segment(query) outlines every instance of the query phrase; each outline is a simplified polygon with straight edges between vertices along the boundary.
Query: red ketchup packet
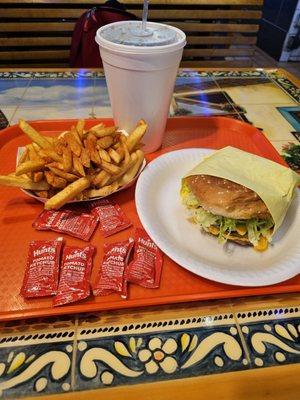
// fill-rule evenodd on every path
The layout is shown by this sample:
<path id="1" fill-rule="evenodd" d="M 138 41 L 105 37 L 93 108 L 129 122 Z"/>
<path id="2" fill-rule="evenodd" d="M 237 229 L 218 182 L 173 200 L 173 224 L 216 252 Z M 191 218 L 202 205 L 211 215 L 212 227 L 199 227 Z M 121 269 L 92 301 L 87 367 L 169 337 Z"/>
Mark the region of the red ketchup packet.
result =
<path id="1" fill-rule="evenodd" d="M 128 240 L 109 244 L 104 244 L 104 252 L 102 265 L 97 277 L 95 285 L 93 287 L 93 294 L 96 296 L 108 295 L 114 292 L 120 292 L 122 297 L 127 297 L 127 290 L 126 283 L 124 279 L 124 272 L 128 262 L 129 255 L 134 243 L 133 239 L 129 238 Z"/>
<path id="2" fill-rule="evenodd" d="M 90 204 L 91 214 L 98 217 L 101 231 L 104 237 L 108 237 L 131 226 L 132 224 L 121 209 L 119 205 L 113 202 L 106 199 L 101 199 Z"/>
<path id="3" fill-rule="evenodd" d="M 56 294 L 58 286 L 60 255 L 63 239 L 59 237 L 57 240 L 51 241 L 34 241 L 30 242 L 25 275 L 23 281 L 22 287 L 20 292 L 22 296 L 26 298 L 50 296 Z"/>
<path id="4" fill-rule="evenodd" d="M 74 237 L 81 239 L 85 241 L 89 241 L 97 226 L 98 222 L 96 217 L 87 213 L 80 214 L 69 210 L 44 210 L 38 217 L 34 222 L 32 226 L 38 230 L 50 230 L 58 232 L 67 234 Z"/>
<path id="5" fill-rule="evenodd" d="M 92 261 L 95 247 L 91 246 L 87 246 L 83 248 L 67 246 L 65 246 L 63 252 L 60 277 L 57 294 L 53 301 L 53 306 L 58 306 L 84 299 L 90 295 L 90 278 L 92 267 Z"/>
<path id="6" fill-rule="evenodd" d="M 144 229 L 136 228 L 135 233 L 135 241 L 133 261 L 128 266 L 125 273 L 125 279 L 129 282 L 135 283 L 146 288 L 157 288 L 159 287 L 162 268 L 163 260 L 163 254 L 160 250 L 147 234 Z"/>

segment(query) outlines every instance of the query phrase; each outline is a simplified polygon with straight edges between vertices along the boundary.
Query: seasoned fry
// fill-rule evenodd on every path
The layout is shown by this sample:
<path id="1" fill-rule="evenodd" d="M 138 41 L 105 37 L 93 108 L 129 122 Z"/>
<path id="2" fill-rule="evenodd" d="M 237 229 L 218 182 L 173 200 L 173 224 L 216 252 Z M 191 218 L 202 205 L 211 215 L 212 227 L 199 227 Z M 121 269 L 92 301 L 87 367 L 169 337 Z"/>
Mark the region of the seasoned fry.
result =
<path id="1" fill-rule="evenodd" d="M 106 150 L 100 148 L 98 151 L 99 153 L 99 155 L 102 161 L 111 162 L 111 158 Z"/>
<path id="2" fill-rule="evenodd" d="M 119 185 L 117 182 L 115 182 L 110 185 L 105 186 L 99 189 L 92 189 L 88 191 L 88 194 L 90 198 L 97 197 L 104 197 L 109 195 L 116 191 L 118 189 Z"/>
<path id="3" fill-rule="evenodd" d="M 130 182 L 136 175 L 140 168 L 143 162 L 144 158 L 144 154 L 141 150 L 137 150 L 136 152 L 131 154 L 131 156 L 136 155 L 136 160 L 134 164 L 132 166 L 121 178 L 119 182 L 121 187 L 122 186 L 123 186 Z"/>
<path id="4" fill-rule="evenodd" d="M 140 120 L 137 125 L 133 132 L 129 135 L 126 141 L 126 142 L 129 152 L 132 152 L 133 149 L 136 145 L 141 140 L 145 133 L 147 128 L 147 124 L 142 120 Z"/>
<path id="5" fill-rule="evenodd" d="M 41 148 L 45 149 L 50 147 L 52 146 L 50 142 L 33 128 L 25 121 L 22 119 L 20 119 L 19 122 L 19 126 L 22 130 L 34 143 L 38 144 Z"/>
<path id="6" fill-rule="evenodd" d="M 74 136 L 71 132 L 69 132 L 64 135 L 66 136 L 64 136 L 72 152 L 73 153 L 78 157 L 80 156 L 81 152 L 81 146 L 78 142 Z"/>
<path id="7" fill-rule="evenodd" d="M 37 182 L 33 182 L 28 179 L 25 179 L 22 177 L 17 176 L 13 175 L 8 175 L 4 176 L 0 176 L 0 184 L 2 185 L 19 187 L 24 189 L 31 190 L 48 190 L 49 188 L 49 184 L 45 181 Z"/>
<path id="8" fill-rule="evenodd" d="M 34 172 L 33 175 L 33 182 L 38 182 L 42 181 L 44 177 L 44 173 L 40 171 L 38 172 Z"/>
<path id="9" fill-rule="evenodd" d="M 118 131 L 116 126 L 106 127 L 102 122 L 89 129 L 85 128 L 85 120 L 79 120 L 67 131 L 62 132 L 56 137 L 47 137 L 42 135 L 22 119 L 19 124 L 24 133 L 31 138 L 32 143 L 26 146 L 19 157 L 16 172 L 7 176 L 0 176 L 0 184 L 19 187 L 32 191 L 41 198 L 47 198 L 45 209 L 57 209 L 72 199 L 83 200 L 90 198 L 107 196 L 126 184 L 135 177 L 144 159 L 144 153 L 139 149 L 142 145 L 140 141 L 144 134 L 147 126 L 143 120 L 139 121 L 132 133 L 128 136 Z"/>
<path id="10" fill-rule="evenodd" d="M 121 160 L 121 156 L 112 148 L 109 148 L 108 153 L 112 160 L 117 164 L 119 164 Z"/>
<path id="11" fill-rule="evenodd" d="M 44 161 L 27 161 L 17 166 L 15 175 L 18 176 L 26 173 L 33 172 L 37 171 L 44 167 L 45 163 Z"/>
<path id="12" fill-rule="evenodd" d="M 66 172 L 70 172 L 72 170 L 73 164 L 72 159 L 72 155 L 71 151 L 69 147 L 65 147 L 63 150 L 63 167 Z"/>
<path id="13" fill-rule="evenodd" d="M 56 150 L 48 149 L 41 149 L 38 154 L 39 158 L 47 160 L 51 159 L 52 160 L 61 163 L 63 162 L 62 157 L 58 155 L 55 151 Z"/>
<path id="14" fill-rule="evenodd" d="M 57 168 L 49 166 L 50 171 L 54 174 L 63 178 L 67 181 L 70 182 L 72 182 L 78 179 L 78 176 L 75 175 L 61 170 Z"/>
<path id="15" fill-rule="evenodd" d="M 22 153 L 18 161 L 18 166 L 24 162 L 28 160 L 29 155 L 29 151 L 27 146 Z"/>
<path id="16" fill-rule="evenodd" d="M 92 134 L 89 133 L 86 140 L 84 141 L 85 145 L 86 148 L 90 158 L 93 162 L 99 165 L 101 162 L 101 160 L 98 152 L 96 146 L 96 137 Z"/>
<path id="17" fill-rule="evenodd" d="M 97 144 L 98 148 L 106 149 L 110 147 L 113 143 L 113 138 L 110 136 L 106 136 L 97 140 Z"/>
<path id="18" fill-rule="evenodd" d="M 114 135 L 117 130 L 117 127 L 113 126 L 111 127 L 100 127 L 98 128 L 94 127 L 90 129 L 90 133 L 91 132 L 96 136 L 99 138 L 101 138 L 107 136 Z"/>
<path id="19" fill-rule="evenodd" d="M 84 170 L 83 166 L 80 161 L 78 157 L 75 156 L 77 155 L 73 155 L 73 164 L 75 171 L 79 173 L 79 175 L 84 176 L 86 176 L 86 174 Z"/>
<path id="20" fill-rule="evenodd" d="M 110 163 L 103 161 L 101 162 L 101 166 L 104 170 L 113 175 L 117 175 L 121 172 L 121 168 L 111 163 Z"/>
<path id="21" fill-rule="evenodd" d="M 75 198 L 81 192 L 89 187 L 90 183 L 89 179 L 85 177 L 83 177 L 65 187 L 62 191 L 59 192 L 48 200 L 45 204 L 45 209 L 58 209 L 68 202 L 69 201 Z"/>
<path id="22" fill-rule="evenodd" d="M 76 125 L 76 130 L 81 140 L 82 138 L 83 140 L 84 128 L 85 122 L 82 118 L 80 121 L 79 119 Z"/>

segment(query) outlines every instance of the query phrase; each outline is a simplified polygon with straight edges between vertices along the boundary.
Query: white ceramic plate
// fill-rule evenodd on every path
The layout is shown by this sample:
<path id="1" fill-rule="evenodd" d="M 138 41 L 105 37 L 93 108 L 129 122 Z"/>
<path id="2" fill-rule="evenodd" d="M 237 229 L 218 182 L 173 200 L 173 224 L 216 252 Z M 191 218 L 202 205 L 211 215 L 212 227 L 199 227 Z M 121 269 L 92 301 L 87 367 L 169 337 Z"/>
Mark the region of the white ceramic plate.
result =
<path id="1" fill-rule="evenodd" d="M 216 238 L 208 234 L 201 232 L 197 226 L 187 221 L 187 214 L 181 202 L 179 193 L 181 184 L 181 178 L 205 156 L 210 154 L 212 150 L 195 148 L 176 151 L 165 154 L 152 161 L 145 169 L 139 177 L 136 188 L 136 204 L 139 217 L 146 231 L 161 249 L 172 259 L 186 269 L 200 276 L 216 281 L 229 284 L 245 286 L 261 286 L 274 284 L 289 279 L 300 273 L 300 247 L 299 243 L 300 229 L 300 219 L 299 196 L 298 192 L 290 207 L 284 222 L 273 238 L 272 244 L 267 251 L 261 253 L 255 251 L 250 247 L 245 247 L 232 243 L 228 243 L 224 246 L 218 243 Z"/>

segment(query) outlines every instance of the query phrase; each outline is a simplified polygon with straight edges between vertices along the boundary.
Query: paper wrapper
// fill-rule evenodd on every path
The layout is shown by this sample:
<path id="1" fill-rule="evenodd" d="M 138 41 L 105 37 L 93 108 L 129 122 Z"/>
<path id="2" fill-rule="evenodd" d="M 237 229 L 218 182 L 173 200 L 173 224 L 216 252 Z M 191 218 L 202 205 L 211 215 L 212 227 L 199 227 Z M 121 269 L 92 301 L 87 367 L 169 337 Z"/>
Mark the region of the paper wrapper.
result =
<path id="1" fill-rule="evenodd" d="M 263 201 L 269 210 L 275 224 L 273 233 L 279 228 L 292 201 L 297 186 L 300 182 L 300 176 L 290 169 L 272 161 L 229 146 L 217 151 L 210 156 L 207 157 L 187 174 L 183 179 L 189 176 L 196 175 L 210 175 L 226 179 L 242 185 L 256 192 Z"/>

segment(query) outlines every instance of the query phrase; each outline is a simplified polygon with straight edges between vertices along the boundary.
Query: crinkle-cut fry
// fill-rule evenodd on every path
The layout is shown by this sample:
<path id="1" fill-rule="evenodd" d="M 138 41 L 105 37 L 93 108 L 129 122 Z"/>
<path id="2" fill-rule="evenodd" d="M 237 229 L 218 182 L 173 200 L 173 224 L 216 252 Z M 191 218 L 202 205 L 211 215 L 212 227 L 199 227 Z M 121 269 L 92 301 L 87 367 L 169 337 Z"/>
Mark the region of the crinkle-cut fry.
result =
<path id="1" fill-rule="evenodd" d="M 71 151 L 69 147 L 65 147 L 63 150 L 63 165 L 64 169 L 66 172 L 70 172 L 72 170 L 73 164 L 72 159 L 72 155 Z"/>
<path id="2" fill-rule="evenodd" d="M 17 176 L 19 176 L 26 173 L 38 171 L 44 167 L 45 163 L 46 162 L 42 161 L 38 160 L 39 161 L 27 161 L 17 166 L 15 174 Z"/>
<path id="3" fill-rule="evenodd" d="M 80 121 L 79 119 L 76 125 L 76 129 L 78 134 L 81 139 L 83 138 L 84 131 L 85 121 L 84 119 L 80 119 Z"/>
<path id="4" fill-rule="evenodd" d="M 84 146 L 81 151 L 80 160 L 83 166 L 87 168 L 90 168 L 91 162 L 88 151 L 87 150 Z"/>
<path id="5" fill-rule="evenodd" d="M 99 154 L 99 155 L 102 161 L 111 162 L 111 158 L 106 150 L 105 150 L 101 148 L 98 150 Z"/>
<path id="6" fill-rule="evenodd" d="M 75 138 L 73 134 L 70 131 L 63 136 L 66 138 L 67 143 L 70 148 L 72 152 L 73 153 L 78 157 L 80 156 L 81 152 L 81 146 Z"/>
<path id="7" fill-rule="evenodd" d="M 49 199 L 45 204 L 45 209 L 58 209 L 68 202 L 69 201 L 75 198 L 80 193 L 84 190 L 88 188 L 90 184 L 90 180 L 85 177 L 83 177 L 71 183 L 62 190 Z"/>
<path id="8" fill-rule="evenodd" d="M 137 150 L 136 152 L 131 154 L 131 156 L 136 155 L 136 159 L 134 163 L 131 168 L 127 170 L 127 171 L 121 178 L 119 182 L 121 186 L 123 186 L 130 182 L 136 175 L 141 167 L 142 164 L 144 160 L 144 154 L 141 150 Z"/>
<path id="9" fill-rule="evenodd" d="M 41 171 L 37 172 L 34 172 L 33 175 L 33 181 L 35 182 L 39 182 L 43 180 L 44 178 L 44 173 Z"/>
<path id="10" fill-rule="evenodd" d="M 117 190 L 119 186 L 118 182 L 113 182 L 112 184 L 105 186 L 99 189 L 92 189 L 88 190 L 88 192 L 89 198 L 100 197 L 105 197 L 111 194 Z"/>
<path id="11" fill-rule="evenodd" d="M 110 136 L 106 136 L 97 140 L 97 145 L 98 149 L 102 148 L 103 149 L 108 149 L 111 145 L 112 147 L 113 142 L 113 138 Z"/>
<path id="12" fill-rule="evenodd" d="M 29 159 L 29 152 L 28 147 L 25 147 L 20 157 L 19 158 L 18 162 L 18 166 L 21 165 L 21 164 Z"/>
<path id="13" fill-rule="evenodd" d="M 113 175 L 117 175 L 121 172 L 121 168 L 111 163 L 110 163 L 103 161 L 101 163 L 102 170 L 103 169 L 108 172 L 108 173 Z"/>
<path id="14" fill-rule="evenodd" d="M 58 176 L 59 176 L 69 182 L 72 182 L 78 179 L 78 176 L 75 175 L 70 173 L 66 172 L 54 167 L 48 166 L 51 172 Z"/>
<path id="15" fill-rule="evenodd" d="M 33 141 L 31 142 L 37 143 L 40 147 L 44 149 L 53 147 L 52 146 L 52 144 L 43 136 L 32 127 L 25 121 L 22 119 L 19 120 L 19 126 L 24 133 Z"/>
<path id="16" fill-rule="evenodd" d="M 1 185 L 18 187 L 29 190 L 47 190 L 49 189 L 49 185 L 46 181 L 34 182 L 19 176 L 16 176 L 11 174 L 11 175 L 0 176 L 0 183 Z"/>
<path id="17" fill-rule="evenodd" d="M 102 127 L 95 129 L 95 127 L 91 129 L 90 130 L 91 134 L 92 133 L 99 138 L 105 137 L 106 136 L 110 136 L 115 134 L 117 130 L 117 128 L 116 126 L 113 126 L 109 127 Z"/>
<path id="18" fill-rule="evenodd" d="M 73 164 L 74 168 L 79 174 L 79 175 L 83 176 L 87 176 L 86 175 L 84 168 L 79 159 L 76 155 L 73 155 Z"/>
<path id="19" fill-rule="evenodd" d="M 144 120 L 140 120 L 137 125 L 133 132 L 128 136 L 126 142 L 129 152 L 133 152 L 132 151 L 134 148 L 140 141 L 144 135 L 146 131 L 147 127 L 147 125 Z"/>
<path id="20" fill-rule="evenodd" d="M 54 161 L 61 163 L 63 162 L 62 157 L 57 154 L 54 150 L 50 149 L 41 149 L 38 154 L 39 158 L 47 160 L 51 159 Z"/>
<path id="21" fill-rule="evenodd" d="M 108 151 L 108 153 L 112 160 L 117 164 L 119 164 L 121 161 L 121 157 L 113 148 L 109 148 Z"/>

